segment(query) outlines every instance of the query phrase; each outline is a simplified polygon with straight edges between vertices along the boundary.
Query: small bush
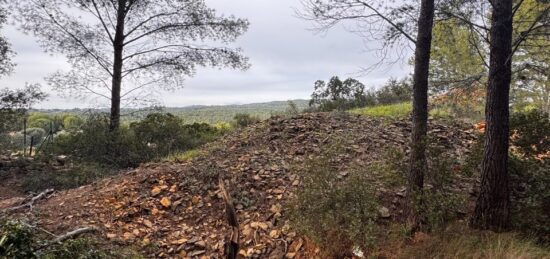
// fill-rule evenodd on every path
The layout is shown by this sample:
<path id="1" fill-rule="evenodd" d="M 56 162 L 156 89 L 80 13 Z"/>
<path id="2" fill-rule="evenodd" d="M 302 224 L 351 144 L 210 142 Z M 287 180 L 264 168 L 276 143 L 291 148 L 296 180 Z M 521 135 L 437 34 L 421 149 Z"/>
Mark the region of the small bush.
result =
<path id="1" fill-rule="evenodd" d="M 0 258 L 36 258 L 34 251 L 33 245 L 36 241 L 31 229 L 25 225 L 20 222 L 14 221 L 5 221 L 0 223 Z"/>
<path id="2" fill-rule="evenodd" d="M 336 76 L 333 76 L 327 84 L 321 80 L 316 81 L 314 87 L 314 91 L 311 96 L 309 106 L 325 112 L 337 110 L 342 111 L 354 108 L 367 106 L 368 99 L 365 94 L 365 86 L 360 82 L 352 78 L 349 78 L 343 81 Z"/>
<path id="3" fill-rule="evenodd" d="M 199 150 L 193 149 L 194 150 L 189 150 L 184 152 L 180 152 L 174 153 L 169 155 L 165 160 L 176 162 L 184 162 L 192 159 L 201 155 L 202 154 Z"/>
<path id="4" fill-rule="evenodd" d="M 410 115 L 412 111 L 412 106 L 410 102 L 403 103 L 387 105 L 383 105 L 363 108 L 351 110 L 351 114 L 356 114 L 373 117 L 380 117 L 399 118 L 406 117 Z"/>
<path id="5" fill-rule="evenodd" d="M 118 258 L 119 255 L 113 254 L 117 252 L 107 250 L 102 248 L 102 244 L 95 240 L 90 238 L 77 238 L 79 239 L 67 240 L 63 244 L 54 246 L 47 250 L 41 257 L 45 259 L 71 258 L 86 259 L 97 259 Z"/>
<path id="6" fill-rule="evenodd" d="M 234 116 L 234 125 L 238 127 L 245 127 L 259 122 L 261 120 L 257 117 L 249 115 L 251 114 L 239 113 Z"/>
<path id="7" fill-rule="evenodd" d="M 222 135 L 224 131 L 203 123 L 198 123 L 185 125 L 179 118 L 169 114 L 161 114 L 155 113 L 147 116 L 144 120 L 132 123 L 128 126 L 122 125 L 117 131 L 110 131 L 108 117 L 96 114 L 87 119 L 78 131 L 72 131 L 56 136 L 54 153 L 68 155 L 82 162 L 96 163 L 118 168 L 134 167 L 142 163 L 166 157 L 170 154 L 184 152 L 211 141 Z"/>
<path id="8" fill-rule="evenodd" d="M 543 243 L 550 243 L 550 178 L 550 161 L 546 158 L 539 156 L 548 144 L 548 118 L 536 110 L 512 114 L 510 126 L 511 130 L 510 134 L 512 148 L 509 157 L 509 166 L 512 206 L 512 221 L 516 230 L 530 236 L 537 236 Z M 484 136 L 481 135 L 470 152 L 465 168 L 470 175 L 479 174 L 483 155 Z"/>
<path id="9" fill-rule="evenodd" d="M 369 173 L 359 169 L 351 171 L 347 177 L 343 178 L 338 174 L 336 157 L 334 151 L 329 151 L 322 156 L 308 160 L 301 176 L 304 187 L 297 190 L 296 199 L 291 205 L 291 220 L 295 228 L 303 234 L 311 238 L 326 252 L 328 257 L 341 258 L 349 252 L 355 245 L 364 249 L 373 244 L 377 231 L 376 221 L 378 217 L 378 204 L 374 189 L 367 178 Z"/>
<path id="10" fill-rule="evenodd" d="M 377 104 L 382 105 L 393 104 L 397 103 L 410 102 L 412 98 L 412 86 L 411 82 L 407 79 L 399 80 L 394 79 L 390 79 L 384 86 L 375 92 Z"/>
<path id="11" fill-rule="evenodd" d="M 188 132 L 185 132 L 181 119 L 171 114 L 154 113 L 148 115 L 144 120 L 130 124 L 130 128 L 135 134 L 136 140 L 140 142 L 142 146 L 148 146 L 151 152 L 157 153 L 160 155 L 166 155 L 178 149 L 184 149 L 186 145 L 186 140 Z"/>
<path id="12" fill-rule="evenodd" d="M 49 119 L 40 118 L 29 122 L 28 126 L 32 128 L 40 128 L 49 133 L 51 128 L 53 131 L 53 122 Z"/>
<path id="13" fill-rule="evenodd" d="M 284 113 L 288 115 L 293 116 L 299 114 L 300 112 L 299 108 L 298 108 L 296 103 L 293 101 L 290 100 L 286 103 L 288 103 L 288 107 L 285 111 Z"/>
<path id="14" fill-rule="evenodd" d="M 122 168 L 133 167 L 144 161 L 146 161 L 154 156 L 149 152 L 147 147 L 144 143 L 136 141 L 135 133 L 125 126 L 121 126 L 117 131 L 109 131 L 109 121 L 106 115 L 94 114 L 88 118 L 79 131 L 71 132 L 57 136 L 54 142 L 54 146 L 53 153 L 58 154 L 69 155 L 75 159 L 85 162 L 91 162 Z"/>
<path id="15" fill-rule="evenodd" d="M 43 168 L 37 169 L 30 169 L 23 181 L 22 188 L 25 192 L 38 192 L 52 188 L 56 190 L 59 190 L 75 188 L 88 184 L 90 184 L 100 179 L 104 178 L 113 174 L 117 170 L 97 164 L 89 163 L 80 163 L 77 165 L 72 165 L 68 168 L 61 170 L 43 170 Z"/>
<path id="16" fill-rule="evenodd" d="M 512 113 L 510 120 L 511 134 L 512 134 L 511 139 L 512 144 L 522 155 L 530 157 L 536 157 L 550 151 L 550 116 L 547 114 L 535 109 L 525 112 Z"/>
<path id="17" fill-rule="evenodd" d="M 143 258 L 131 248 L 114 249 L 114 245 L 105 246 L 105 242 L 103 242 L 98 239 L 90 237 L 82 237 L 67 240 L 59 244 L 48 244 L 52 239 L 51 235 L 45 235 L 43 231 L 39 231 L 22 221 L 5 221 L 0 223 L 0 258 L 27 258 L 62 259 L 77 258 L 81 259 L 134 258 Z"/>
<path id="18" fill-rule="evenodd" d="M 425 179 L 424 199 L 426 222 L 429 228 L 434 229 L 438 229 L 459 218 L 460 214 L 465 217 L 468 194 L 459 189 L 456 191 L 457 186 L 455 184 L 460 181 L 459 176 L 459 170 L 455 170 L 459 165 L 459 161 L 447 149 L 441 146 L 434 140 L 430 141 L 427 149 L 428 165 L 428 170 Z"/>
<path id="19" fill-rule="evenodd" d="M 542 243 L 550 244 L 550 162 L 539 161 L 532 159 L 522 159 L 515 156 L 510 157 L 510 171 L 512 190 L 512 218 L 513 224 L 517 230 L 525 233 L 529 236 L 537 236 Z"/>
<path id="20" fill-rule="evenodd" d="M 83 125 L 84 121 L 83 119 L 77 116 L 73 115 L 67 115 L 63 117 L 63 127 L 65 130 L 72 131 L 77 130 Z"/>

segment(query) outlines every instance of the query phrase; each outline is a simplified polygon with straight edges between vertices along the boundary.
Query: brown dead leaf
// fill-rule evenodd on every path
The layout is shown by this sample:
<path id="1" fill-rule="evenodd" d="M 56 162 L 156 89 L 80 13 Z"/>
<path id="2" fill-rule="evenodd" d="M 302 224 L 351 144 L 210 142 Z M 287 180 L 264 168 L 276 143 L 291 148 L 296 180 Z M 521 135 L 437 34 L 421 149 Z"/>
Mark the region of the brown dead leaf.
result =
<path id="1" fill-rule="evenodd" d="M 162 192 L 161 188 L 157 187 L 154 187 L 151 192 L 151 193 L 153 197 L 156 196 Z"/>
<path id="2" fill-rule="evenodd" d="M 143 224 L 149 228 L 152 228 L 153 226 L 152 222 L 146 219 L 143 221 Z"/>
<path id="3" fill-rule="evenodd" d="M 165 208 L 169 208 L 171 204 L 171 200 L 169 198 L 165 197 L 163 198 L 162 198 L 160 202 Z"/>

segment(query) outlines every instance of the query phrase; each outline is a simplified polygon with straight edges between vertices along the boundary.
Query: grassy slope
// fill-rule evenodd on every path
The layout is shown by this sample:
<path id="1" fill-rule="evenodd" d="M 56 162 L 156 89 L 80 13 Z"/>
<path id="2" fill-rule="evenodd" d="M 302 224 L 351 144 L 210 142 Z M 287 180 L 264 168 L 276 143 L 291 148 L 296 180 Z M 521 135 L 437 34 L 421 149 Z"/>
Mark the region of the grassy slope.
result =
<path id="1" fill-rule="evenodd" d="M 382 105 L 371 107 L 359 108 L 349 111 L 353 114 L 357 114 L 366 116 L 377 117 L 383 117 L 400 118 L 408 116 L 412 111 L 412 107 L 410 102 L 403 103 L 394 104 L 386 105 Z"/>
<path id="2" fill-rule="evenodd" d="M 399 253 L 399 258 L 467 258 L 478 259 L 487 258 L 491 259 L 534 258 L 550 258 L 550 249 L 536 244 L 535 242 L 518 234 L 512 232 L 508 233 L 496 233 L 489 231 L 481 231 L 469 229 L 465 222 L 461 222 L 449 226 L 444 230 L 436 231 L 431 234 L 424 234 L 416 235 L 413 239 L 413 245 L 405 246 Z"/>

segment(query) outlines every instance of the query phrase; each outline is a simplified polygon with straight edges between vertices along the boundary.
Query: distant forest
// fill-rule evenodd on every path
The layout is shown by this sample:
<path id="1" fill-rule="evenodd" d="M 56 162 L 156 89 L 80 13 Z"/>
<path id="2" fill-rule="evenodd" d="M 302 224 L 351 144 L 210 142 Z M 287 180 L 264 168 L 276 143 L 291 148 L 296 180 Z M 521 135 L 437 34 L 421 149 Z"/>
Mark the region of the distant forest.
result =
<path id="1" fill-rule="evenodd" d="M 184 123 L 189 124 L 196 123 L 206 123 L 213 124 L 231 122 L 237 114 L 247 114 L 262 119 L 266 119 L 271 116 L 285 113 L 289 107 L 289 103 L 293 102 L 298 110 L 303 110 L 309 107 L 309 100 L 298 99 L 287 101 L 277 101 L 262 103 L 258 103 L 238 105 L 195 106 L 181 107 L 161 107 L 143 110 L 144 109 L 122 109 L 122 122 L 129 122 L 143 119 L 149 114 L 155 112 L 165 112 L 173 114 L 183 119 Z M 66 114 L 85 115 L 89 113 L 102 112 L 109 113 L 108 109 L 35 109 L 30 112 L 37 112 L 51 115 L 60 114 Z"/>

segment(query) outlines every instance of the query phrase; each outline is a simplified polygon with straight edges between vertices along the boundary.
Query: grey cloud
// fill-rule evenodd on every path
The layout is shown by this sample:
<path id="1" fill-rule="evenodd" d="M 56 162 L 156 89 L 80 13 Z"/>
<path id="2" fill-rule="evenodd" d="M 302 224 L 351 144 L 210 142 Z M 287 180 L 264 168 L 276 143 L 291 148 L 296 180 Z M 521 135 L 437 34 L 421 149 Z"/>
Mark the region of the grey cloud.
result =
<path id="1" fill-rule="evenodd" d="M 377 61 L 373 52 L 365 52 L 365 44 L 361 38 L 340 26 L 323 34 L 316 34 L 309 30 L 310 24 L 295 17 L 293 8 L 299 7 L 299 0 L 207 0 L 209 6 L 226 15 L 248 18 L 251 23 L 249 31 L 233 45 L 242 48 L 253 66 L 247 71 L 236 71 L 225 69 L 198 68 L 197 74 L 192 78 L 187 79 L 185 88 L 176 91 L 160 93 L 161 103 L 167 106 L 175 106 L 246 103 L 301 98 L 308 98 L 312 90 L 314 81 L 321 79 L 326 80 L 334 75 L 351 76 L 362 67 L 368 67 Z M 2 80 L 4 84 L 13 87 L 20 87 L 26 82 L 42 82 L 45 76 L 59 69 L 69 68 L 63 56 L 53 56 L 43 53 L 33 37 L 25 35 L 10 26 L 4 30 L 18 54 L 15 60 L 18 64 L 15 74 Z M 369 86 L 379 85 L 391 77 L 401 77 L 409 73 L 410 69 L 405 63 L 384 69 L 380 69 L 358 78 Z M 47 108 L 95 107 L 101 104 L 93 101 L 87 103 L 77 100 L 60 98 L 52 91 L 50 99 L 39 106 Z M 379 43 L 373 42 L 368 44 L 370 48 L 376 48 Z"/>

